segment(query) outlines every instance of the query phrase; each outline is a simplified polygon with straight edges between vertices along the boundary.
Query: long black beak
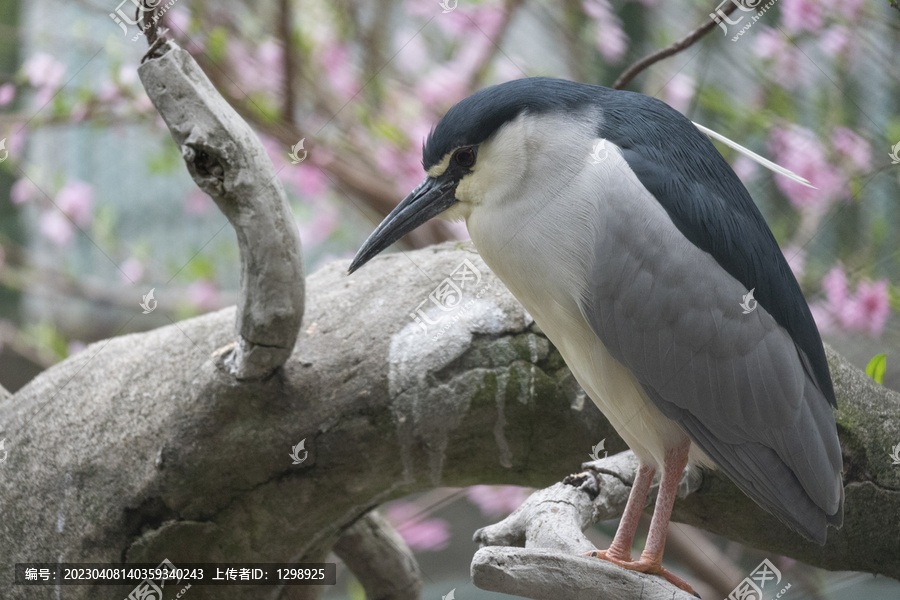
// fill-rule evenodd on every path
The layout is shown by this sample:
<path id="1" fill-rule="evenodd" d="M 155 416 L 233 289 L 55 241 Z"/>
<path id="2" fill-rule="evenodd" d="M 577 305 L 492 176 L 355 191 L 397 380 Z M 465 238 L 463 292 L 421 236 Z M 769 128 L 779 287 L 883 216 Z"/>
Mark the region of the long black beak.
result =
<path id="1" fill-rule="evenodd" d="M 422 224 L 441 213 L 457 202 L 455 191 L 457 181 L 449 178 L 444 180 L 428 177 L 398 205 L 389 214 L 373 232 L 358 251 L 347 272 L 352 273 L 396 241 Z"/>

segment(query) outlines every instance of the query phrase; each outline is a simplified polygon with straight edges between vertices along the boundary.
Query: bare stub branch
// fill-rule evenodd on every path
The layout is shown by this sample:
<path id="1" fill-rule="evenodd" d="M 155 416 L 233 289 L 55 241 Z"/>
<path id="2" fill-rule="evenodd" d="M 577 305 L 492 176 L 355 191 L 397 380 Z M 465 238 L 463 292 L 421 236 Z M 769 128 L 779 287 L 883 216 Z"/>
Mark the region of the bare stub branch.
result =
<path id="1" fill-rule="evenodd" d="M 164 120 L 181 151 L 191 176 L 200 188 L 212 197 L 236 231 L 241 257 L 241 287 L 236 320 L 238 343 L 219 356 L 219 365 L 237 379 L 258 379 L 266 377 L 283 364 L 293 350 L 304 311 L 304 273 L 299 235 L 283 188 L 272 164 L 258 138 L 247 124 L 219 94 L 188 52 L 168 41 L 162 55 L 141 65 L 138 72 L 148 95 Z"/>
<path id="2" fill-rule="evenodd" d="M 605 561 L 582 555 L 597 549 L 582 532 L 593 523 L 619 517 L 624 511 L 638 465 L 636 456 L 629 451 L 582 465 L 583 472 L 567 477 L 564 481 L 534 493 L 515 511 L 501 522 L 478 530 L 473 537 L 482 547 L 473 558 L 472 573 L 476 585 L 483 589 L 540 600 L 623 599 L 694 598 L 656 576 L 628 571 Z M 698 469 L 685 470 L 679 488 L 679 497 L 683 498 L 699 488 L 703 480 Z M 650 498 L 655 497 L 651 488 Z"/>
<path id="3" fill-rule="evenodd" d="M 476 552 L 472 562 L 471 572 L 475 585 L 481 589 L 515 595 L 534 600 L 695 600 L 695 597 L 673 586 L 661 578 L 624 569 L 606 561 L 544 548 L 486 547 Z"/>
<path id="4" fill-rule="evenodd" d="M 347 528 L 332 550 L 358 578 L 366 593 L 366 598 L 382 600 L 419 600 L 423 585 L 418 564 L 412 552 L 397 531 L 377 511 L 372 511 Z"/>

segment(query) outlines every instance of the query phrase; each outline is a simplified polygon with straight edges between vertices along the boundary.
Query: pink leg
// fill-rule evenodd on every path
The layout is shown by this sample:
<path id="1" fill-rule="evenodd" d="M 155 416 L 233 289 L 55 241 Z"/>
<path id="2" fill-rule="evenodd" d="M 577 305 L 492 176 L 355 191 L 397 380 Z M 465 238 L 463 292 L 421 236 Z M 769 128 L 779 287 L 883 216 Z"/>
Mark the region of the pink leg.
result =
<path id="1" fill-rule="evenodd" d="M 661 576 L 679 588 L 696 595 L 691 586 L 662 567 L 662 559 L 667 531 L 676 494 L 683 470 L 687 463 L 691 440 L 686 440 L 682 444 L 667 451 L 656 503 L 648 537 L 645 547 L 638 561 L 632 561 L 630 555 L 630 547 L 653 473 L 652 469 L 646 468 L 649 475 L 645 484 L 643 475 L 644 465 L 639 470 L 624 513 L 612 545 L 609 550 L 592 552 L 588 555 L 607 560 L 627 569 Z M 640 491 L 641 500 L 636 499 Z"/>
<path id="2" fill-rule="evenodd" d="M 659 490 L 646 544 L 639 562 L 649 562 L 655 564 L 661 564 L 669 522 L 676 497 L 677 490 L 684 469 L 687 464 L 690 441 L 666 452 L 665 464 L 660 483 Z"/>
<path id="3" fill-rule="evenodd" d="M 635 533 L 646 502 L 647 495 L 656 469 L 641 464 L 636 474 L 626 507 L 617 529 L 615 536 L 612 543 L 606 552 L 607 556 L 624 561 L 631 561 L 631 549 Z"/>

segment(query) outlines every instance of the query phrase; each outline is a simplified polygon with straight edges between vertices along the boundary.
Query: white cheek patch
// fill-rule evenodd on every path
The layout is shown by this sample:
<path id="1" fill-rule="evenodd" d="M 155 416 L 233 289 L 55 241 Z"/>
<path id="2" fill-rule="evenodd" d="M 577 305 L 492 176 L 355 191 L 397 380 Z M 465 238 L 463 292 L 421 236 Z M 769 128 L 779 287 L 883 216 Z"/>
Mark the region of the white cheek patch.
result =
<path id="1" fill-rule="evenodd" d="M 444 157 L 439 163 L 433 166 L 426 171 L 427 175 L 432 178 L 436 178 L 441 176 L 446 170 L 448 168 L 451 155 L 452 154 L 448 153 Z"/>
<path id="2" fill-rule="evenodd" d="M 478 177 L 479 173 L 476 165 L 471 172 L 463 177 L 458 184 L 455 192 L 455 196 L 460 202 L 464 203 L 479 204 L 483 196 L 483 187 L 481 180 L 482 178 Z"/>

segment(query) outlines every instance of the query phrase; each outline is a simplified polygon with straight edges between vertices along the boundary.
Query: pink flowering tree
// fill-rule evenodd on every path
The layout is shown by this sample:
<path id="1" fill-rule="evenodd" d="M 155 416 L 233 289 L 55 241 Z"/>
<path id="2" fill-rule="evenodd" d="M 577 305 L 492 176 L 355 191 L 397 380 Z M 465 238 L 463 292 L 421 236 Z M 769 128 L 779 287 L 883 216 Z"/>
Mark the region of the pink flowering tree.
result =
<path id="1" fill-rule="evenodd" d="M 421 146 L 431 128 L 448 108 L 477 89 L 514 78 L 553 75 L 610 86 L 628 66 L 708 20 L 714 6 L 652 0 L 588 0 L 556 4 L 524 0 L 449 1 L 399 0 L 376 3 L 314 1 L 300 13 L 297 2 L 247 3 L 236 11 L 216 3 L 178 3 L 162 18 L 171 38 L 192 54 L 219 91 L 258 134 L 289 197 L 310 270 L 353 253 L 373 225 L 422 179 Z M 819 329 L 832 341 L 852 340 L 860 366 L 873 354 L 899 347 L 900 267 L 897 251 L 900 226 L 900 122 L 895 98 L 900 97 L 900 73 L 881 43 L 897 34 L 897 16 L 886 3 L 822 0 L 782 0 L 746 29 L 751 14 L 739 11 L 687 48 L 643 70 L 627 87 L 660 98 L 694 120 L 720 132 L 809 180 L 814 188 L 777 176 L 724 146 L 719 146 L 760 205 L 811 305 Z M 1 207 L 10 220 L 0 224 L 0 285 L 4 292 L 25 292 L 40 283 L 82 301 L 137 308 L 152 287 L 176 299 L 159 307 L 172 321 L 230 305 L 236 287 L 220 278 L 214 256 L 202 247 L 175 258 L 159 259 L 150 240 L 131 240 L 118 233 L 139 213 L 116 212 L 101 166 L 77 175 L 61 167 L 58 155 L 40 144 L 40 132 L 68 127 L 113 132 L 125 124 L 140 124 L 150 136 L 169 136 L 136 76 L 136 68 L 146 45 L 129 42 L 135 26 L 122 39 L 118 25 L 100 13 L 93 38 L 99 49 L 89 68 L 35 45 L 0 77 L 0 167 L 8 193 Z M 43 369 L 99 338 L 148 327 L 125 318 L 114 327 L 72 330 L 55 323 L 51 314 L 37 326 L 1 316 L 0 344 L 19 349 Z M 444 549 L 456 535 L 451 524 L 419 501 L 397 501 L 384 512 L 411 549 L 424 552 Z M 461 494 L 487 518 L 507 515 L 528 496 L 523 487 L 478 485 Z M 186 229 L 217 215 L 213 201 L 194 187 L 185 187 L 178 207 Z M 143 177 L 128 182 L 132 187 L 152 186 L 157 178 L 176 178 L 184 169 L 175 146 L 168 142 Z M 462 225 L 433 221 L 402 242 L 413 248 L 468 237 Z M 116 276 L 100 285 L 87 284 L 86 262 L 76 255 L 114 264 Z M 139 156 L 143 149 L 124 141 L 114 150 L 123 156 Z"/>

